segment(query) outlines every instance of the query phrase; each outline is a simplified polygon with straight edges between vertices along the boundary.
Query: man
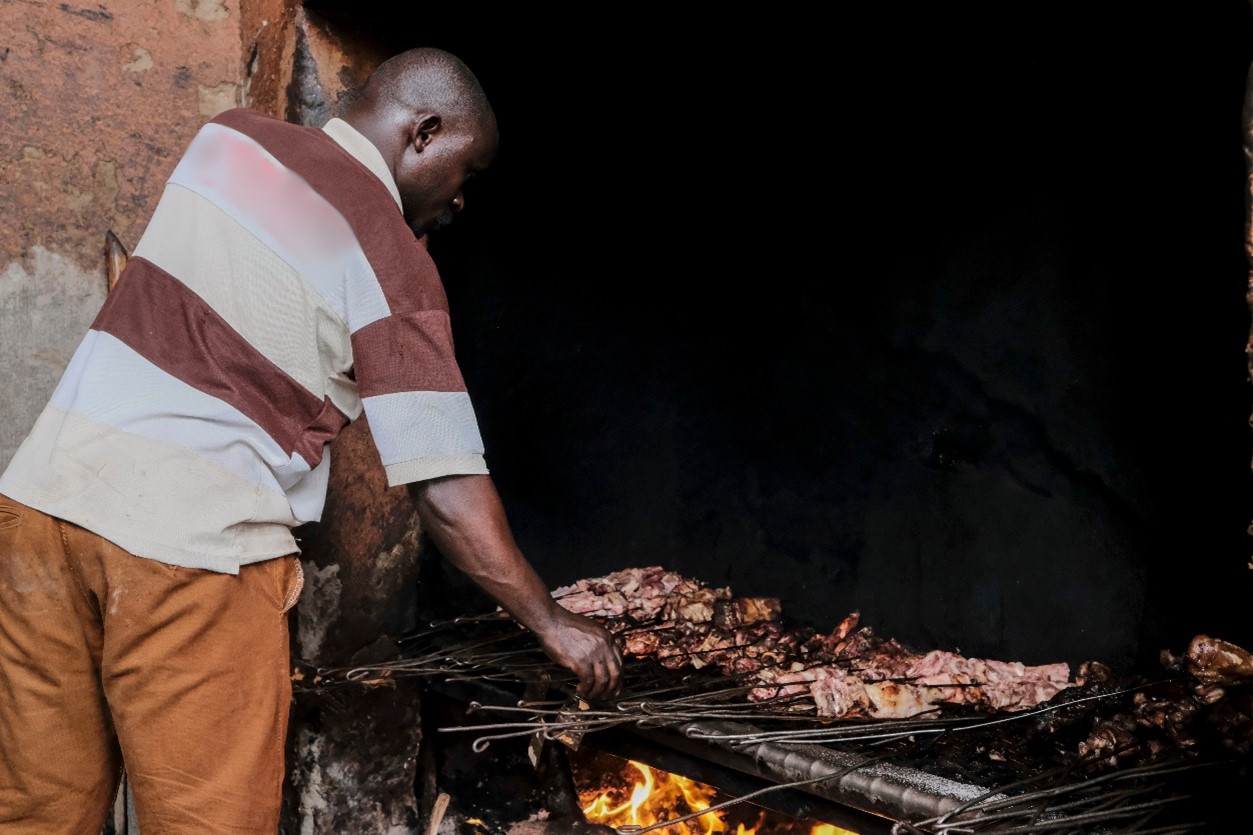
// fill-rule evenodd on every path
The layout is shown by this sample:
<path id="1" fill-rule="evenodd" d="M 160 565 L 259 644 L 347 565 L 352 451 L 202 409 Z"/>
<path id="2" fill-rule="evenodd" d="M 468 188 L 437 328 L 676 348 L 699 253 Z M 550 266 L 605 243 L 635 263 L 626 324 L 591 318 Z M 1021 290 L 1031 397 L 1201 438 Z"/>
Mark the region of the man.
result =
<path id="1" fill-rule="evenodd" d="M 532 632 L 549 656 L 578 675 L 581 693 L 595 699 L 617 691 L 622 661 L 610 635 L 595 622 L 562 610 L 519 550 L 484 462 L 482 442 L 454 354 L 444 290 L 421 240 L 464 208 L 463 184 L 492 161 L 499 141 L 493 112 L 471 70 L 448 52 L 416 48 L 380 65 L 348 112 L 319 129 L 296 126 L 246 110 L 227 111 L 200 130 L 173 172 L 149 225 L 40 418 L 0 479 L 0 833 L 91 834 L 102 828 L 124 761 L 144 833 L 273 833 L 277 830 L 290 689 L 286 616 L 302 583 L 292 527 L 319 518 L 326 490 L 330 440 L 364 408 L 391 485 L 409 484 L 424 528 L 445 555 Z"/>

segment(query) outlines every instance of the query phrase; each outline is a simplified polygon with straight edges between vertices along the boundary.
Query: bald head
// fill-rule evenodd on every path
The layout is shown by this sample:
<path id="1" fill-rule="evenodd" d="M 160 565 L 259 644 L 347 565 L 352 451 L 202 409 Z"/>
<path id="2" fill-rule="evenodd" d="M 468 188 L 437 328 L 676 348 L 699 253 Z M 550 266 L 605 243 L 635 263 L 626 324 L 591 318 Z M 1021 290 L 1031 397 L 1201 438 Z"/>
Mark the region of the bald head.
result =
<path id="1" fill-rule="evenodd" d="M 478 79 L 464 62 L 453 54 L 436 48 L 415 48 L 391 57 L 376 68 L 343 118 L 373 143 L 389 166 L 402 199 L 405 217 L 419 236 L 450 221 L 466 205 L 462 188 L 465 181 L 488 166 L 495 153 L 498 140 L 495 116 Z"/>
<path id="2" fill-rule="evenodd" d="M 479 120 L 491 114 L 491 106 L 477 78 L 466 64 L 453 54 L 434 48 L 415 48 L 393 56 L 378 66 L 366 82 L 354 107 L 367 107 L 381 109 L 399 109 L 407 111 L 430 110 L 449 118 Z"/>

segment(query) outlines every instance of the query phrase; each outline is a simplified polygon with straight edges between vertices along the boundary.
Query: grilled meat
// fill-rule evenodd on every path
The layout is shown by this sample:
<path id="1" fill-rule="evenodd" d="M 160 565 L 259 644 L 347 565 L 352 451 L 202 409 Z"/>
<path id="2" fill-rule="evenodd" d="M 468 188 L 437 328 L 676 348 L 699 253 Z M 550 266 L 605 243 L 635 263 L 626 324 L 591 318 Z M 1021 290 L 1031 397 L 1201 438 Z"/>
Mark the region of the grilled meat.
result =
<path id="1" fill-rule="evenodd" d="M 868 636 L 863 645 L 866 652 L 848 659 L 832 659 L 831 664 L 807 665 L 797 662 L 786 669 L 768 668 L 757 672 L 749 700 L 766 701 L 808 690 L 819 717 L 905 718 L 934 710 L 941 703 L 972 705 L 1005 712 L 1035 707 L 1071 685 L 1068 664 L 1055 664 L 1030 667 L 1020 663 L 963 657 L 949 652 L 934 651 L 921 656 L 904 650 L 894 641 L 872 641 Z"/>
<path id="2" fill-rule="evenodd" d="M 564 608 L 576 613 L 602 618 L 629 617 L 638 621 L 651 621 L 662 609 L 671 593 L 683 583 L 692 583 L 680 575 L 657 566 L 629 568 L 601 577 L 582 579 L 571 585 L 560 587 L 552 591 L 551 595 Z"/>
<path id="3" fill-rule="evenodd" d="M 1198 635 L 1191 641 L 1187 651 L 1186 662 L 1187 671 L 1205 684 L 1223 685 L 1230 684 L 1253 679 L 1253 654 L 1243 648 L 1224 640 L 1204 635 Z"/>
<path id="4" fill-rule="evenodd" d="M 707 622 L 713 619 L 715 602 L 731 599 L 731 590 L 710 588 L 699 582 L 665 570 L 660 565 L 640 568 L 629 568 L 600 577 L 582 579 L 573 584 L 555 589 L 551 594 L 563 608 L 576 613 L 605 619 L 628 617 L 637 622 L 649 622 L 660 616 L 667 621 Z"/>
<path id="5" fill-rule="evenodd" d="M 663 619 L 696 623 L 705 623 L 714 620 L 715 604 L 731 600 L 730 588 L 709 588 L 696 581 L 684 579 L 668 594 L 662 604 L 661 615 Z"/>
<path id="6" fill-rule="evenodd" d="M 829 634 L 783 628 L 780 602 L 774 598 L 734 598 L 729 588 L 715 588 L 656 566 L 627 569 L 562 587 L 552 593 L 560 605 L 574 612 L 629 624 L 614 629 L 627 655 L 652 658 L 669 669 L 714 667 L 727 676 L 747 676 L 755 686 L 749 699 L 761 701 L 805 695 L 820 717 L 902 718 L 933 710 L 940 703 L 977 705 L 994 710 L 1015 710 L 1040 704 L 1072 684 L 1066 663 L 1029 667 L 1020 663 L 967 658 L 948 652 L 913 653 L 895 640 L 879 638 L 868 626 L 859 627 L 860 613 L 852 611 Z"/>
<path id="7" fill-rule="evenodd" d="M 778 598 L 735 598 L 728 600 L 717 600 L 714 605 L 713 622 L 718 626 L 724 628 L 733 628 L 747 624 L 780 620 L 781 614 L 781 604 Z"/>

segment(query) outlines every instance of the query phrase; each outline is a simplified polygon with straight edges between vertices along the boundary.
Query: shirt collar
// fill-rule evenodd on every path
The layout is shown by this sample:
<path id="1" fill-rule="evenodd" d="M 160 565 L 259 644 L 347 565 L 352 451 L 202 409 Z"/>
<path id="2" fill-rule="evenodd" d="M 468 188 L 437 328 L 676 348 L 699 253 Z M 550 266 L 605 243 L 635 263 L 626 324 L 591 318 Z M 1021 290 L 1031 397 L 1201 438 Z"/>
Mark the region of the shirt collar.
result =
<path id="1" fill-rule="evenodd" d="M 381 180 L 399 207 L 403 210 L 403 205 L 394 179 L 382 155 L 371 141 L 345 121 L 339 118 L 332 118 L 321 129 L 326 133 L 347 152 L 364 165 Z"/>

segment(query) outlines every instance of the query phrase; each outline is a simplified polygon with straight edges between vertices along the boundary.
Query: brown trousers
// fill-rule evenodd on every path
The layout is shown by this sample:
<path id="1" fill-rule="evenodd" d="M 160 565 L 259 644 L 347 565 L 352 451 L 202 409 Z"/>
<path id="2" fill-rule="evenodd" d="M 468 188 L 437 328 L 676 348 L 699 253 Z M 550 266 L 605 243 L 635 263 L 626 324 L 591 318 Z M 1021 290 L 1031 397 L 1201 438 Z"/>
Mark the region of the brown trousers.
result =
<path id="1" fill-rule="evenodd" d="M 284 769 L 283 758 L 291 695 L 287 613 L 300 593 L 301 573 L 295 556 L 244 566 L 237 575 L 183 568 L 134 556 L 92 533 L 0 496 L 0 833 L 7 835 L 98 835 L 108 817 L 124 763 L 143 835 L 277 832 Z"/>

